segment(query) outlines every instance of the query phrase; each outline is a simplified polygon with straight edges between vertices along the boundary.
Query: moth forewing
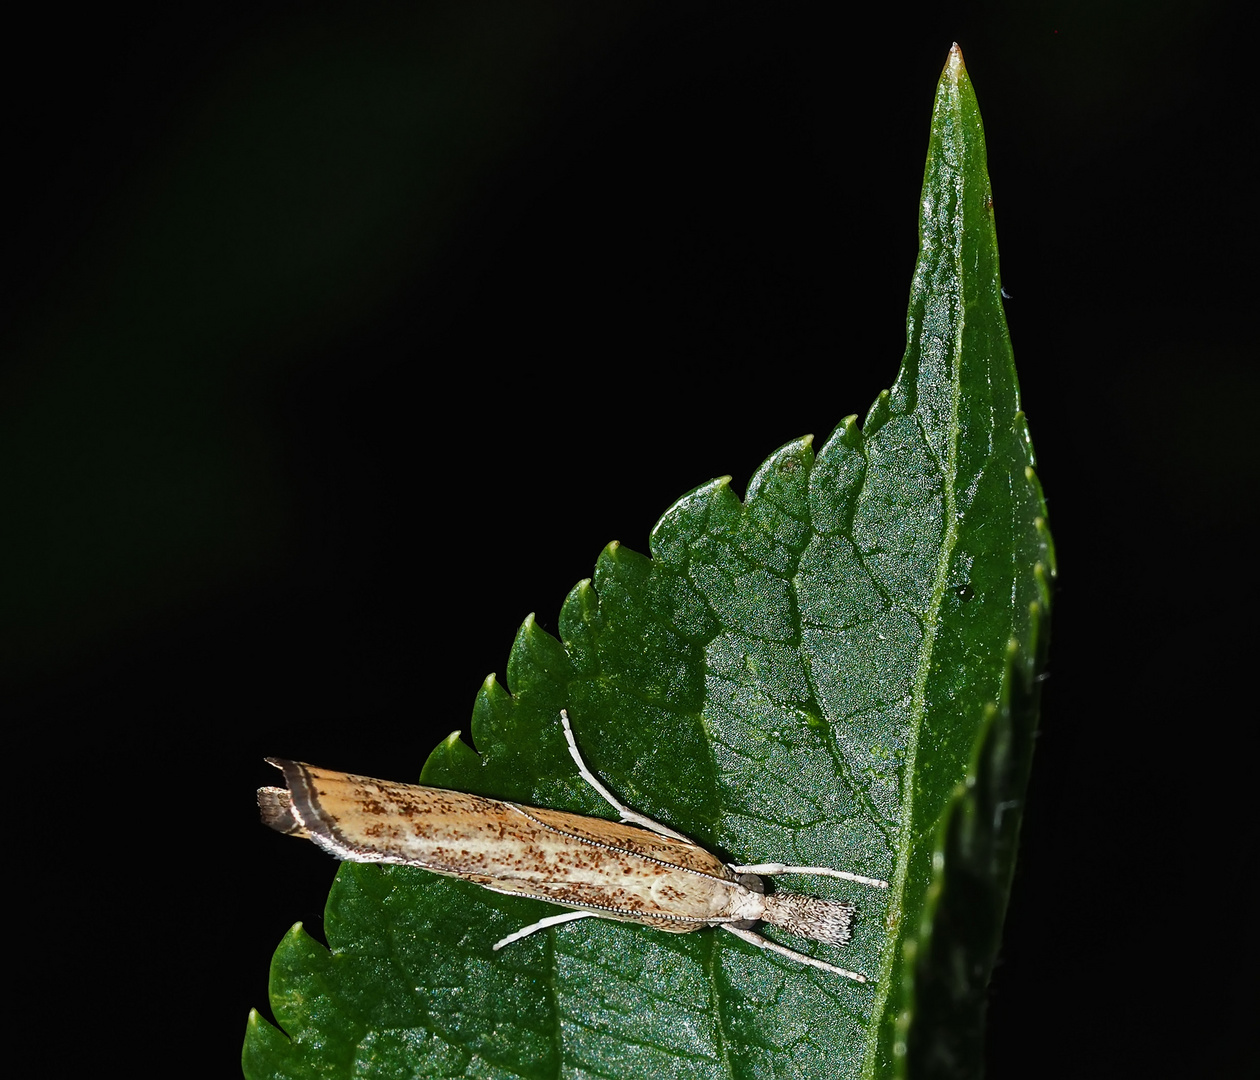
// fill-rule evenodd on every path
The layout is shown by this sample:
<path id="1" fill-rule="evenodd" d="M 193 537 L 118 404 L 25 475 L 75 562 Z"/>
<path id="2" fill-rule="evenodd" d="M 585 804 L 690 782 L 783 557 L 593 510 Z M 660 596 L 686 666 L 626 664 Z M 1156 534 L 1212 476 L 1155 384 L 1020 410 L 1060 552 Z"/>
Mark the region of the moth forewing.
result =
<path id="1" fill-rule="evenodd" d="M 548 901 L 576 911 L 542 920 L 496 943 L 496 949 L 542 928 L 593 915 L 679 933 L 717 925 L 760 947 L 808 965 L 865 982 L 865 977 L 773 943 L 750 929 L 761 920 L 798 935 L 840 947 L 848 941 L 855 908 L 849 903 L 784 892 L 766 895 L 759 873 L 817 873 L 886 888 L 886 882 L 845 871 L 774 863 L 730 866 L 686 837 L 622 805 L 587 769 L 578 752 L 566 714 L 561 713 L 567 741 L 580 773 L 621 815 L 622 823 L 534 807 L 438 788 L 402 784 L 317 768 L 285 759 L 266 759 L 282 771 L 289 788 L 259 788 L 258 801 L 263 821 L 280 832 L 308 838 L 341 860 L 409 865 L 474 882 L 496 892 Z"/>
<path id="2" fill-rule="evenodd" d="M 311 767 L 300 763 L 271 759 L 285 774 L 292 795 L 291 814 L 303 832 L 324 849 L 344 860 L 414 865 L 436 873 L 469 879 L 497 891 L 595 911 L 611 918 L 643 922 L 671 931 L 684 932 L 725 920 L 750 918 L 737 903 L 744 891 L 727 865 L 698 845 L 597 818 L 524 806 L 443 789 L 399 784 Z M 265 806 L 263 819 L 280 831 L 293 832 L 285 815 L 269 816 Z M 275 804 L 275 789 L 263 789 L 259 803 Z"/>

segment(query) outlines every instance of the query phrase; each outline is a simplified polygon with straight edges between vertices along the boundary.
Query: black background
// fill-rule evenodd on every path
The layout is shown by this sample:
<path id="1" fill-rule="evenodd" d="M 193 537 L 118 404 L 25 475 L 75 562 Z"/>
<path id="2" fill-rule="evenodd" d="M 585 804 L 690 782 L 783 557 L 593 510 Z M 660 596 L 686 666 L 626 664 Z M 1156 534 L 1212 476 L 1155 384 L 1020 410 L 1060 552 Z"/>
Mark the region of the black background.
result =
<path id="1" fill-rule="evenodd" d="M 961 43 L 985 120 L 1011 332 L 1060 560 L 1051 666 L 1018 874 L 989 1011 L 989 1076 L 1237 1075 L 1254 1065 L 1254 960 L 1244 888 L 1253 827 L 1243 819 L 1252 649 L 1247 620 L 1255 491 L 1254 211 L 1242 164 L 1256 143 L 1240 4 L 949 3 L 840 18 L 802 10 L 681 4 L 487 5 L 181 5 L 34 18 L 13 32 L 7 79 L 9 181 L 0 381 L 4 706 L 12 788 L 8 890 L 21 1016 L 9 1033 L 32 1076 L 121 1061 L 130 1075 L 235 1076 L 247 1008 L 264 1005 L 270 951 L 297 918 L 318 934 L 332 864 L 259 828 L 252 799 L 267 752 L 400 779 L 413 778 L 436 741 L 466 722 L 483 676 L 503 669 L 514 632 L 529 611 L 553 634 L 561 600 L 610 539 L 646 552 L 649 528 L 678 495 L 718 474 L 742 487 L 769 451 L 806 431 L 823 438 L 892 381 L 900 358 L 932 92 L 951 40 Z"/>

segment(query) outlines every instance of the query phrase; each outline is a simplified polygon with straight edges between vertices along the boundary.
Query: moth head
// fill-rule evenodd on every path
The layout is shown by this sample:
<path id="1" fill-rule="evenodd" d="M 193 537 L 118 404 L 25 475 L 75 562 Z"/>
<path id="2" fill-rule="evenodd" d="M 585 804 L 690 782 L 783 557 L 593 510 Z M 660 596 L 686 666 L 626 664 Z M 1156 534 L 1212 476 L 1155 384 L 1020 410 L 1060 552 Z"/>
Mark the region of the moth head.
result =
<path id="1" fill-rule="evenodd" d="M 837 946 L 845 945 L 850 939 L 855 908 L 845 901 L 826 900 L 815 897 L 787 892 L 779 892 L 765 896 L 765 908 L 762 920 L 797 935 Z"/>

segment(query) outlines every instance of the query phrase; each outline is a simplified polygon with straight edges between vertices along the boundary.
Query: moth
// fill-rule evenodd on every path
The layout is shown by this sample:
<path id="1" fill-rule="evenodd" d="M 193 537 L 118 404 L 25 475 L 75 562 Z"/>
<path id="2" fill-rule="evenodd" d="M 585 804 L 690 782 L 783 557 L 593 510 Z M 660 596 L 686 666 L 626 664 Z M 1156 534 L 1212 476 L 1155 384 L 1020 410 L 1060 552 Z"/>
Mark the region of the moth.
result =
<path id="1" fill-rule="evenodd" d="M 687 837 L 623 805 L 586 766 L 577 746 L 566 711 L 560 714 L 569 752 L 582 778 L 620 814 L 620 823 L 438 788 L 397 783 L 323 769 L 279 758 L 265 759 L 282 771 L 288 788 L 264 787 L 257 791 L 262 821 L 279 832 L 308 839 L 340 860 L 406 865 L 470 881 L 498 893 L 530 897 L 573 909 L 529 925 L 495 943 L 496 951 L 537 931 L 589 916 L 636 923 L 677 934 L 716 926 L 760 948 L 861 983 L 866 977 L 778 944 L 752 929 L 764 922 L 805 938 L 836 946 L 849 942 L 855 907 L 847 902 L 782 891 L 767 893 L 761 875 L 806 874 L 836 878 L 884 889 L 888 882 L 842 870 L 780 863 L 727 864 Z"/>

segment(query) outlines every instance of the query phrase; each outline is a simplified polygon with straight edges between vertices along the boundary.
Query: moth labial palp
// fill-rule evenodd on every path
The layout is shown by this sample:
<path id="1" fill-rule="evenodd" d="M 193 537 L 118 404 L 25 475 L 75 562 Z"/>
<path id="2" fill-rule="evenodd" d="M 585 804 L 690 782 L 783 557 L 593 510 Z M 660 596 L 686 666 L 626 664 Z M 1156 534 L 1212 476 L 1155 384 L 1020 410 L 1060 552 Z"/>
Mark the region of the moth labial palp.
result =
<path id="1" fill-rule="evenodd" d="M 846 871 L 773 862 L 744 865 L 727 864 L 682 834 L 622 804 L 587 767 L 577 747 L 566 711 L 560 714 L 570 754 L 582 778 L 619 813 L 621 823 L 437 788 L 402 784 L 331 771 L 281 759 L 266 759 L 283 772 L 288 788 L 264 787 L 258 796 L 263 822 L 281 832 L 309 839 L 342 860 L 416 866 L 441 875 L 462 878 L 499 893 L 541 899 L 573 910 L 537 921 L 496 942 L 495 951 L 547 927 L 589 917 L 639 923 L 676 934 L 717 926 L 760 948 L 862 983 L 866 977 L 777 944 L 752 929 L 763 921 L 794 934 L 840 947 L 850 941 L 854 905 L 790 892 L 766 893 L 762 875 L 806 874 L 836 878 L 885 889 L 886 881 Z"/>

